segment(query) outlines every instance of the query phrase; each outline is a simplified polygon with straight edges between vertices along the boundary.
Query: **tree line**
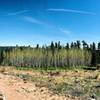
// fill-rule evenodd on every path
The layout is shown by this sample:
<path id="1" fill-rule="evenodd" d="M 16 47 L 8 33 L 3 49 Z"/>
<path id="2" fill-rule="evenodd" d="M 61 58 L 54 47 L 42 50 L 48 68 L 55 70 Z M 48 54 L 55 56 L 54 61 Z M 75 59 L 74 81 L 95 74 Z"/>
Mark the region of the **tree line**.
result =
<path id="1" fill-rule="evenodd" d="M 37 44 L 36 47 L 26 46 L 19 46 L 9 47 L 11 46 L 5 47 L 0 47 L 0 65 L 9 66 L 22 66 L 27 67 L 25 66 L 34 67 L 67 67 L 84 66 L 94 66 L 96 63 L 96 55 L 95 51 L 98 50 L 100 50 L 100 43 L 98 43 L 97 47 L 96 44 L 94 42 L 91 44 L 89 44 L 84 41 L 81 42 L 79 41 L 68 43 L 67 42 L 65 46 L 63 45 L 61 45 L 60 41 L 58 42 L 54 42 L 52 41 L 50 45 L 46 46 L 47 45 L 43 45 L 42 47 Z"/>

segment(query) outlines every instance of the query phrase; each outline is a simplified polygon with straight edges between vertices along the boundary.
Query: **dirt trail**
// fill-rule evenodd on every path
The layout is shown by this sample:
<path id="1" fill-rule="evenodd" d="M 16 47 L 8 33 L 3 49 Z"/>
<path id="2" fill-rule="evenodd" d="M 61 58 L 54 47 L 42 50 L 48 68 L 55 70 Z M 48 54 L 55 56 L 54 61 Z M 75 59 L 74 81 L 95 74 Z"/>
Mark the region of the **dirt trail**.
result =
<path id="1" fill-rule="evenodd" d="M 1 73 L 0 75 L 0 90 L 2 91 L 6 98 L 6 100 L 22 100 L 23 97 L 23 100 L 27 100 L 27 98 L 23 95 L 22 94 L 17 92 L 17 89 L 23 84 L 20 85 L 18 82 L 16 86 L 16 83 L 14 83 L 10 82 L 11 78 L 9 77 L 3 76 Z M 12 80 L 13 82 L 15 81 L 13 80 Z M 12 79 L 13 79 L 13 78 L 12 77 Z"/>
<path id="2" fill-rule="evenodd" d="M 34 83 L 24 83 L 21 79 L 14 76 L 4 75 L 5 74 L 0 74 L 0 91 L 2 91 L 2 92 L 6 98 L 6 100 L 71 100 L 73 99 L 69 99 L 62 96 L 54 95 L 44 87 L 41 88 L 35 87 Z"/>

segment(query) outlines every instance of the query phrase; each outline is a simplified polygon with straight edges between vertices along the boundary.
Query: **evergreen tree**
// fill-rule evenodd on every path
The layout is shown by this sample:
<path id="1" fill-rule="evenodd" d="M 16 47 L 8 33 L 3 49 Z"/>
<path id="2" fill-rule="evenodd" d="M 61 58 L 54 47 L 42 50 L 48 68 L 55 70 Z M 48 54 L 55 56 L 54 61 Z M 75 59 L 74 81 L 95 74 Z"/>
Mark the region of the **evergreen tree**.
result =
<path id="1" fill-rule="evenodd" d="M 93 43 L 93 50 L 96 50 L 96 46 L 94 42 Z"/>
<path id="2" fill-rule="evenodd" d="M 70 46 L 71 49 L 74 48 L 74 43 L 72 42 Z"/>
<path id="3" fill-rule="evenodd" d="M 81 44 L 79 40 L 77 40 L 77 46 L 79 50 L 80 48 L 80 46 Z"/>
<path id="4" fill-rule="evenodd" d="M 69 43 L 67 43 L 65 47 L 66 50 L 70 49 L 69 48 Z"/>
<path id="5" fill-rule="evenodd" d="M 82 41 L 83 45 L 83 49 L 87 49 L 87 44 L 84 40 Z"/>
<path id="6" fill-rule="evenodd" d="M 36 49 L 39 49 L 39 44 L 37 44 L 36 47 Z"/>
<path id="7" fill-rule="evenodd" d="M 100 41 L 98 44 L 98 50 L 100 50 Z"/>

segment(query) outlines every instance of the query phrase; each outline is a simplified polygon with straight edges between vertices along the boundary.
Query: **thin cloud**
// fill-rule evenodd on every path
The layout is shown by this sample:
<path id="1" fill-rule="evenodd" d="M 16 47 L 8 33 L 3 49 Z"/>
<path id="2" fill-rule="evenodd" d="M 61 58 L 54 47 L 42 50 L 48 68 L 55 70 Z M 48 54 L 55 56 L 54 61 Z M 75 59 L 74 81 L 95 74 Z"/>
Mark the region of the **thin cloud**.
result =
<path id="1" fill-rule="evenodd" d="M 8 13 L 4 13 L 0 15 L 2 16 L 13 16 L 23 14 L 29 12 L 31 10 L 23 10 L 15 12 L 9 13 L 11 12 Z"/>
<path id="2" fill-rule="evenodd" d="M 86 11 L 79 10 L 67 9 L 61 9 L 49 8 L 51 9 L 47 9 L 47 11 L 58 12 L 64 12 L 75 13 L 80 14 L 93 15 L 97 15 L 95 13 Z"/>
<path id="3" fill-rule="evenodd" d="M 22 17 L 27 21 L 32 23 L 39 24 L 44 24 L 42 22 L 32 17 L 26 16 Z"/>
<path id="4" fill-rule="evenodd" d="M 67 30 L 60 28 L 59 30 L 63 33 L 67 35 L 71 34 L 73 32 L 69 30 Z"/>

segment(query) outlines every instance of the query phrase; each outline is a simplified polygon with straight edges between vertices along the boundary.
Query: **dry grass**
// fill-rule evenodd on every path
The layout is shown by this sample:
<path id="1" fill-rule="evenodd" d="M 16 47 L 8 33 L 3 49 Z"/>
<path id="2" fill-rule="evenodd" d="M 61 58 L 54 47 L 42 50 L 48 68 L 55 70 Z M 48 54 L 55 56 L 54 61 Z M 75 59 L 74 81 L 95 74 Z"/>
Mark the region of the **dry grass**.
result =
<path id="1" fill-rule="evenodd" d="M 66 98 L 69 98 L 69 100 L 87 100 L 93 98 L 97 99 L 95 100 L 100 100 L 100 71 L 98 70 L 93 71 L 85 70 L 66 70 L 60 71 L 60 69 L 58 73 L 58 71 L 49 71 L 49 72 L 38 70 L 29 71 L 25 70 L 16 70 L 15 68 L 11 68 L 11 70 L 8 66 L 8 68 L 4 69 L 3 73 L 6 72 L 7 74 L 12 76 L 12 75 L 21 79 L 26 84 L 27 82 L 31 82 L 35 84 L 36 87 L 40 89 L 39 91 L 42 92 L 40 91 L 46 92 L 48 90 L 53 95 L 57 95 L 58 97 L 63 96 Z M 24 89 L 24 91 L 31 92 L 28 90 Z M 10 81 L 9 84 L 12 84 L 12 81 Z M 2 69 L 1 67 L 0 70 Z M 0 72 L 2 72 L 1 70 Z M 44 89 L 45 87 L 45 91 Z"/>
<path id="2" fill-rule="evenodd" d="M 0 73 L 4 73 L 6 70 L 6 68 L 4 67 L 0 67 Z"/>

